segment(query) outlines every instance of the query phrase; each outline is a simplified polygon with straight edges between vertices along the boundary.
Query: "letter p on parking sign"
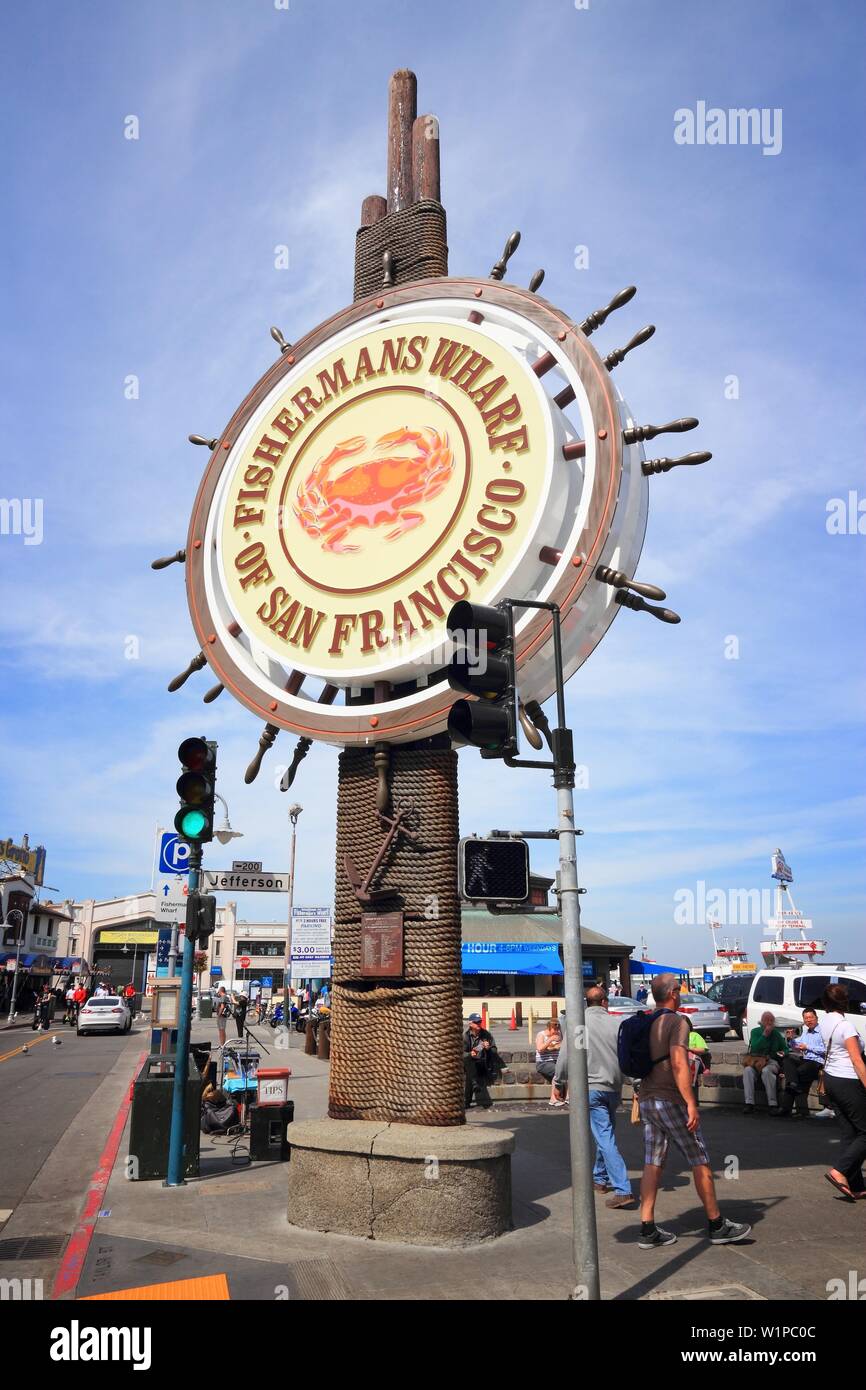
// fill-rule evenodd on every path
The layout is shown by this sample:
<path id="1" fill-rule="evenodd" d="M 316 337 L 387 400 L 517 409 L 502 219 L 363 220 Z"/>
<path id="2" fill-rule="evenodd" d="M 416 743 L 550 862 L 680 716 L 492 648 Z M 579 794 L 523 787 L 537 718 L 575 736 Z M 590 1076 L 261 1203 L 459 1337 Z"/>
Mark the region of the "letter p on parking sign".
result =
<path id="1" fill-rule="evenodd" d="M 161 834 L 158 873 L 167 875 L 188 873 L 189 867 L 189 857 L 190 845 L 185 841 L 181 840 L 174 831 L 169 832 L 165 831 Z"/>

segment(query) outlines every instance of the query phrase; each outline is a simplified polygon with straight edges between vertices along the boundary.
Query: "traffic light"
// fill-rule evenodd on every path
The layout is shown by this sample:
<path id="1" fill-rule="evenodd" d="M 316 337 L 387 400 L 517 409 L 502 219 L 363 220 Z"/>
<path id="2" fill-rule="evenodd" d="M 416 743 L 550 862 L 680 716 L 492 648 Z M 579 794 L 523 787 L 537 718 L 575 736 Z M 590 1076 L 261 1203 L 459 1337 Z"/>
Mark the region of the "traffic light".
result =
<path id="1" fill-rule="evenodd" d="M 458 850 L 458 878 L 460 894 L 470 901 L 526 903 L 530 895 L 529 874 L 529 853 L 526 841 L 516 837 L 500 837 L 484 838 L 472 837 L 459 840 Z"/>
<path id="2" fill-rule="evenodd" d="M 201 844 L 212 841 L 215 809 L 216 745 L 201 738 L 187 738 L 179 747 L 177 754 L 184 770 L 175 785 L 182 804 L 174 819 L 175 828 L 181 837 L 192 843 Z"/>
<path id="3" fill-rule="evenodd" d="M 189 893 L 187 899 L 185 936 L 190 945 L 199 945 L 203 947 L 216 928 L 216 916 L 217 904 L 214 895 L 200 893 L 194 890 Z"/>
<path id="4" fill-rule="evenodd" d="M 511 625 L 508 610 L 477 605 L 461 599 L 450 611 L 447 621 L 448 634 L 461 646 L 447 668 L 450 688 L 476 696 L 475 700 L 458 700 L 452 705 L 448 722 L 448 732 L 454 742 L 479 747 L 484 755 L 491 757 L 514 755 L 517 750 L 515 722 L 516 682 Z"/>

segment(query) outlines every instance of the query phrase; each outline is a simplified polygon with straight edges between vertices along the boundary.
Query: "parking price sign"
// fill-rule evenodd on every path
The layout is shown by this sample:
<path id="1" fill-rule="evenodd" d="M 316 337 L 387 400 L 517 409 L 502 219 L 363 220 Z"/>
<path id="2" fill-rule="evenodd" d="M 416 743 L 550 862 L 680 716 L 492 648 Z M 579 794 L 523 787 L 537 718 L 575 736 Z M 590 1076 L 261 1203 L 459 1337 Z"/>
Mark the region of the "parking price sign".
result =
<path id="1" fill-rule="evenodd" d="M 294 908 L 292 915 L 292 979 L 317 978 L 329 978 L 331 973 L 331 938 L 332 930 L 331 911 L 326 908 Z"/>

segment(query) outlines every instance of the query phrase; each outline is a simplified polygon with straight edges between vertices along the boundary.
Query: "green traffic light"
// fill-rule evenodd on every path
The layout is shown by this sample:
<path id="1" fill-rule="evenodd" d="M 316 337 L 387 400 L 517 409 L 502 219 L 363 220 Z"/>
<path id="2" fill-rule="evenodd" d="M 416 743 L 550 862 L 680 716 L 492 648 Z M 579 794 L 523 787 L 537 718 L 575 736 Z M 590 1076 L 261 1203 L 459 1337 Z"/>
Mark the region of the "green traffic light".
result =
<path id="1" fill-rule="evenodd" d="M 208 825 L 209 817 L 199 809 L 188 809 L 178 817 L 179 823 L 177 827 L 181 835 L 190 840 L 197 840 Z"/>

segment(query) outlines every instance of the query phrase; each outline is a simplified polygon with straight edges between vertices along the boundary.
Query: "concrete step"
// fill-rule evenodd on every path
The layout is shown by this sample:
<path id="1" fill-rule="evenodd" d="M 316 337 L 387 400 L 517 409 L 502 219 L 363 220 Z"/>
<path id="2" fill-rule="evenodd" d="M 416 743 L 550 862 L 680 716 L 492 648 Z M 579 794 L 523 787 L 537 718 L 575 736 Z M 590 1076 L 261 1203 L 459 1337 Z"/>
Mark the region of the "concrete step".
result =
<path id="1" fill-rule="evenodd" d="M 489 1087 L 491 1098 L 497 1101 L 509 1100 L 546 1102 L 550 1097 L 550 1083 L 543 1080 L 539 1083 L 520 1083 L 514 1084 L 502 1083 Z"/>

